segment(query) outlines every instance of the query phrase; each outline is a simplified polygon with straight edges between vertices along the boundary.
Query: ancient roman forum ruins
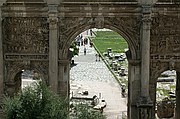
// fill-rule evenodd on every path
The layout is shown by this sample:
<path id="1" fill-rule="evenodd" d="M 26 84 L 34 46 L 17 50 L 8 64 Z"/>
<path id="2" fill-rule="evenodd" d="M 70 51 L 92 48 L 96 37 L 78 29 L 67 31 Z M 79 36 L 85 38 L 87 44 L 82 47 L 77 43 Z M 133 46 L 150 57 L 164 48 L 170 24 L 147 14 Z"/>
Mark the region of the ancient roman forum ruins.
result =
<path id="1" fill-rule="evenodd" d="M 127 54 L 129 64 L 128 71 L 129 78 L 128 107 L 128 119 L 154 119 L 155 109 L 157 79 L 161 73 L 167 70 L 176 70 L 177 74 L 176 93 L 176 112 L 180 112 L 180 46 L 180 0 L 0 0 L 1 9 L 0 10 L 0 60 L 0 98 L 2 101 L 3 94 L 7 93 L 12 96 L 18 90 L 20 77 L 23 69 L 31 69 L 35 70 L 42 75 L 44 79 L 54 92 L 62 96 L 69 96 L 69 80 L 70 62 L 69 47 L 73 40 L 82 32 L 88 29 L 95 28 L 107 28 L 115 31 L 125 38 L 129 47 Z M 176 113 L 176 119 L 180 119 L 180 113 Z"/>

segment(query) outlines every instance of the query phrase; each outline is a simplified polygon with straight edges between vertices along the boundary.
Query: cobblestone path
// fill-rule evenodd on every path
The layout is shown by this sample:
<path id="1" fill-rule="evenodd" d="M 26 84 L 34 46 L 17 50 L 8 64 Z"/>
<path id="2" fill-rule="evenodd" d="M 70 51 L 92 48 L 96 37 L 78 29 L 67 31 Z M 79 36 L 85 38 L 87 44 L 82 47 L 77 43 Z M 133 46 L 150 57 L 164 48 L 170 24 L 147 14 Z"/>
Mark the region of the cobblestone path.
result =
<path id="1" fill-rule="evenodd" d="M 81 90 L 88 90 L 90 96 L 96 95 L 106 100 L 107 104 L 107 106 L 104 110 L 104 114 L 107 115 L 107 119 L 121 119 L 122 116 L 121 115 L 122 111 L 127 111 L 127 103 L 126 98 L 122 98 L 121 95 L 121 89 L 118 83 L 106 66 L 103 61 L 96 61 L 96 52 L 94 48 L 87 45 L 85 46 L 81 46 L 79 55 L 73 58 L 75 62 L 75 65 L 71 68 L 70 73 L 70 83 L 79 85 L 81 88 Z M 84 55 L 84 47 L 86 47 L 86 55 Z"/>

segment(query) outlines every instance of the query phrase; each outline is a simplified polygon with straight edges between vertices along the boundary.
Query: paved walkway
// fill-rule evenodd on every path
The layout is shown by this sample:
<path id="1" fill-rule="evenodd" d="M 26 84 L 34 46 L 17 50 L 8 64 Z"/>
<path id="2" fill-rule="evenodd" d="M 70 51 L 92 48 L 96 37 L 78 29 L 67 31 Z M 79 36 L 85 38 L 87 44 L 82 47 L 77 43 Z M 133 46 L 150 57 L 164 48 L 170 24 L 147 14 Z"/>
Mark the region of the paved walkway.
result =
<path id="1" fill-rule="evenodd" d="M 89 47 L 88 45 L 84 46 L 81 46 L 80 48 L 80 52 L 78 56 L 73 58 L 75 62 L 75 65 L 71 68 L 70 73 L 70 75 L 71 85 L 74 84 L 77 86 L 79 86 L 79 88 L 74 88 L 76 89 L 83 90 L 88 90 L 90 96 L 91 95 L 96 95 L 100 97 L 105 99 L 107 103 L 107 107 L 104 110 L 104 114 L 107 115 L 107 119 L 121 119 L 122 110 L 123 111 L 127 111 L 127 103 L 126 99 L 121 97 L 121 89 L 119 85 L 116 80 L 106 66 L 103 61 L 96 61 L 96 57 L 95 54 L 97 53 L 93 47 Z M 85 56 L 84 54 L 84 47 L 86 47 L 87 52 Z M 71 88 L 73 90 L 74 87 L 71 86 Z"/>

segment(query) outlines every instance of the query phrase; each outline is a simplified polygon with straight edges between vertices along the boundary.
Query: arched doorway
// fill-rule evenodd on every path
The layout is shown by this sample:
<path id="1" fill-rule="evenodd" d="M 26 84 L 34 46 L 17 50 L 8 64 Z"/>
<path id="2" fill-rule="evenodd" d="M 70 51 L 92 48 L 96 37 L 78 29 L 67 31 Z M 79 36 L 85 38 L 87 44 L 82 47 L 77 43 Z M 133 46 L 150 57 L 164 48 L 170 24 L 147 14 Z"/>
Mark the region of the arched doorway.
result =
<path id="1" fill-rule="evenodd" d="M 140 95 L 139 90 L 140 92 L 140 58 L 139 45 L 140 47 L 139 41 L 140 37 L 136 34 L 138 27 L 135 26 L 136 23 L 135 23 L 138 18 L 134 18 L 130 19 L 125 17 L 125 18 L 98 18 L 65 18 L 67 17 L 60 19 L 60 23 L 69 23 L 69 25 L 67 25 L 72 27 L 68 27 L 62 24 L 59 26 L 60 32 L 60 40 L 59 51 L 60 51 L 59 55 L 62 59 L 68 59 L 68 49 L 73 40 L 81 33 L 86 30 L 94 28 L 105 28 L 110 29 L 116 32 L 126 39 L 127 42 L 129 47 L 129 51 L 127 53 L 128 63 L 128 73 L 129 77 L 128 82 L 129 85 L 128 90 L 128 112 L 130 117 L 128 118 L 134 117 L 138 117 L 138 110 L 136 104 L 138 102 Z M 130 24 L 127 24 L 123 21 L 128 21 L 126 22 Z M 67 76 L 65 77 L 68 77 L 68 73 L 66 74 Z M 62 67 L 64 66 L 60 66 L 60 68 Z M 75 23 L 77 24 L 72 24 Z M 118 24 L 121 23 L 123 24 Z"/>
<path id="2" fill-rule="evenodd" d="M 14 93 L 17 93 L 24 89 L 26 86 L 32 86 L 32 84 L 38 81 L 42 80 L 43 77 L 36 71 L 32 70 L 24 70 L 23 68 L 23 70 L 17 73 L 14 78 L 14 86 L 15 90 L 14 88 Z"/>
<path id="3" fill-rule="evenodd" d="M 157 81 L 156 96 L 156 112 L 158 113 L 156 113 L 159 118 L 175 118 L 176 99 L 176 84 L 177 80 L 176 71 L 174 70 L 170 71 L 169 69 L 168 71 L 162 72 Z"/>
<path id="4" fill-rule="evenodd" d="M 78 45 L 79 51 L 79 55 L 73 58 L 75 64 L 72 64 L 70 79 L 70 87 L 71 99 L 76 99 L 83 98 L 82 101 L 89 102 L 88 98 L 89 99 L 93 100 L 94 95 L 98 97 L 95 100 L 96 104 L 91 106 L 95 109 L 100 110 L 99 106 L 101 105 L 103 107 L 104 113 L 109 118 L 118 118 L 122 117 L 122 113 L 124 114 L 123 116 L 127 116 L 127 98 L 126 96 L 128 91 L 127 91 L 128 83 L 127 68 L 128 70 L 127 61 L 124 49 L 119 47 L 128 48 L 126 41 L 117 33 L 111 30 L 107 29 L 90 29 L 94 32 L 92 33 L 98 35 L 92 37 L 91 35 L 87 36 L 87 32 L 91 30 L 85 31 L 78 36 L 76 41 Z M 101 100 L 105 100 L 107 106 L 105 109 L 102 105 Z M 109 51 L 109 56 L 107 52 L 107 48 L 111 47 L 111 51 Z M 90 45 L 90 42 L 93 42 L 93 46 Z M 84 48 L 86 48 L 86 53 L 84 53 Z M 121 91 L 122 87 L 125 92 Z M 123 70 L 127 73 L 121 72 Z"/>
<path id="5" fill-rule="evenodd" d="M 45 69 L 42 70 L 38 65 L 34 66 L 32 64 L 31 68 L 26 65 L 22 65 L 24 64 L 18 62 L 14 63 L 14 65 L 7 65 L 7 72 L 4 74 L 10 74 L 8 75 L 4 75 L 6 76 L 5 85 L 5 93 L 7 93 L 7 95 L 12 96 L 20 91 L 26 86 L 30 85 L 33 82 L 35 82 L 40 79 L 41 80 L 47 83 L 48 84 L 47 76 L 46 71 L 42 71 Z"/>
<path id="6" fill-rule="evenodd" d="M 174 81 L 175 85 L 172 85 L 166 86 L 166 89 L 163 89 L 164 91 L 167 95 L 166 97 L 168 96 L 170 97 L 170 94 L 169 96 L 168 92 L 171 94 L 171 92 L 168 91 L 170 90 L 171 89 L 175 89 L 173 96 L 176 96 L 176 98 L 172 98 L 175 102 L 176 107 L 174 111 L 175 119 L 178 119 L 180 117 L 178 111 L 179 113 L 179 106 L 180 108 L 179 103 L 180 105 L 179 100 L 179 96 L 180 98 L 179 93 L 179 64 L 180 63 L 171 61 L 169 62 L 163 62 L 157 61 L 159 62 L 152 62 L 151 65 L 152 65 L 151 68 L 152 68 L 151 71 L 151 78 L 150 83 L 151 89 L 150 91 L 151 97 L 154 103 L 154 110 L 156 110 L 156 98 L 157 98 L 156 94 L 156 90 L 158 90 L 160 89 L 157 89 L 157 85 L 158 77 L 162 76 L 160 75 L 166 71 L 171 71 L 176 72 L 176 75 L 174 75 L 175 79 Z M 153 64 L 156 64 L 156 70 L 153 70 Z M 152 113 L 155 115 L 155 112 Z M 164 92 L 162 91 L 160 91 L 162 92 Z M 166 99 L 168 98 L 166 98 L 164 98 Z"/>

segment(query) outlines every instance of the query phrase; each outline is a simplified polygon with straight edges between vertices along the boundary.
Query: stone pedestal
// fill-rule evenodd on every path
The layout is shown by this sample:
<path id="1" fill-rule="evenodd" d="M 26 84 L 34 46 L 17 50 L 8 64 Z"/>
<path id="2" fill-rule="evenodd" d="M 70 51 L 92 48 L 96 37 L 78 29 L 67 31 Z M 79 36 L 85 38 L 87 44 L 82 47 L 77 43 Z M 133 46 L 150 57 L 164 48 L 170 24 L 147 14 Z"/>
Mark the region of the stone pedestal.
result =
<path id="1" fill-rule="evenodd" d="M 136 104 L 140 96 L 140 60 L 133 60 L 129 57 L 131 56 L 128 56 L 128 119 L 138 119 L 138 109 L 137 104 Z"/>
<path id="2" fill-rule="evenodd" d="M 140 97 L 140 99 L 137 104 L 138 110 L 138 119 L 152 119 L 153 116 L 152 115 L 153 104 L 150 98 L 144 97 Z"/>
<path id="3" fill-rule="evenodd" d="M 65 98 L 69 98 L 69 94 L 70 88 L 69 84 L 70 76 L 69 71 L 70 73 L 70 61 L 68 60 L 59 60 L 59 70 L 58 85 L 58 94 L 63 97 Z"/>

